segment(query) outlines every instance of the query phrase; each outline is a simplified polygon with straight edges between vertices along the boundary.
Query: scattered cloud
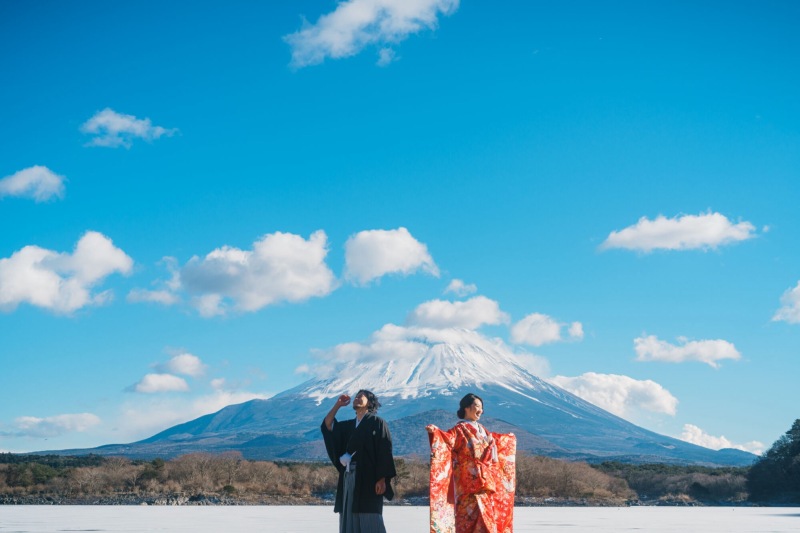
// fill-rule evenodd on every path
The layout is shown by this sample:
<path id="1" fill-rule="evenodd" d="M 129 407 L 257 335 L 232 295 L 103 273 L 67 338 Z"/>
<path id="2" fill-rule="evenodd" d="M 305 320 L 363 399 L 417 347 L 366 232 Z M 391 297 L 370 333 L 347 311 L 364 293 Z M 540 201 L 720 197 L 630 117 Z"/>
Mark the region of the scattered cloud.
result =
<path id="1" fill-rule="evenodd" d="M 337 59 L 355 55 L 368 46 L 376 44 L 396 44 L 404 40 L 410 35 L 424 30 L 437 28 L 439 15 L 450 15 L 458 9 L 460 0 L 346 0 L 339 3 L 333 12 L 323 15 L 313 24 L 305 22 L 302 29 L 283 38 L 292 48 L 291 66 L 298 68 L 320 64 L 327 58 Z M 394 51 L 384 45 L 379 51 L 379 65 L 394 59 Z"/>
<path id="2" fill-rule="evenodd" d="M 299 375 L 313 375 L 314 371 L 311 365 L 307 364 L 302 364 L 295 368 L 294 373 L 294 374 Z"/>
<path id="3" fill-rule="evenodd" d="M 317 231 L 307 240 L 298 235 L 278 232 L 266 235 L 254 243 L 252 250 L 242 250 L 234 247 L 224 246 L 212 251 L 203 258 L 193 257 L 180 271 L 180 281 L 183 288 L 197 296 L 192 301 L 202 316 L 213 316 L 226 313 L 227 300 L 232 301 L 235 309 L 241 311 L 255 311 L 269 305 L 284 302 L 301 302 L 313 297 L 320 297 L 331 293 L 336 287 L 335 277 L 324 261 L 328 252 L 326 234 L 322 231 Z"/>
<path id="4" fill-rule="evenodd" d="M 782 306 L 775 314 L 772 318 L 773 321 L 784 321 L 788 323 L 796 324 L 800 323 L 800 280 L 795 287 L 788 290 L 783 294 L 780 301 Z"/>
<path id="5" fill-rule="evenodd" d="M 376 63 L 379 66 L 384 67 L 389 65 L 397 60 L 396 52 L 391 48 L 385 47 L 379 50 L 379 57 Z"/>
<path id="6" fill-rule="evenodd" d="M 89 231 L 80 238 L 72 254 L 55 252 L 33 245 L 26 246 L 7 258 L 0 259 L 0 309 L 12 310 L 23 302 L 59 313 L 69 313 L 88 305 L 97 305 L 107 302 L 111 297 L 111 291 L 92 294 L 92 289 L 113 273 L 129 274 L 132 270 L 133 260 L 120 249 L 114 246 L 112 240 L 98 232 Z"/>
<path id="7" fill-rule="evenodd" d="M 562 334 L 562 330 L 566 328 L 566 332 L 568 337 L 575 340 L 579 340 L 583 338 L 583 328 L 581 322 L 574 322 L 568 325 L 558 322 L 548 315 L 537 313 L 529 314 L 511 327 L 511 341 L 517 344 L 527 344 L 533 346 L 539 346 L 564 340 L 566 339 Z"/>
<path id="8" fill-rule="evenodd" d="M 366 284 L 385 275 L 396 273 L 404 275 L 408 275 L 420 270 L 438 277 L 439 271 L 428 251 L 426 245 L 416 240 L 403 226 L 395 230 L 369 230 L 360 232 L 350 237 L 345 244 L 346 261 L 345 274 L 346 279 L 361 285 Z"/>
<path id="9" fill-rule="evenodd" d="M 42 418 L 27 416 L 20 417 L 15 420 L 15 424 L 19 432 L 18 436 L 24 436 L 40 438 L 50 438 L 73 432 L 83 432 L 94 426 L 98 425 L 101 421 L 99 417 L 90 413 L 80 413 L 76 414 L 63 414 L 50 417 Z"/>
<path id="10" fill-rule="evenodd" d="M 519 344 L 523 343 L 535 346 L 556 342 L 561 340 L 561 329 L 562 325 L 550 317 L 546 315 L 538 313 L 534 313 L 527 316 L 512 326 L 511 333 L 512 342 Z"/>
<path id="11" fill-rule="evenodd" d="M 633 339 L 638 361 L 659 361 L 675 363 L 694 361 L 705 363 L 714 368 L 720 368 L 718 361 L 726 359 L 738 360 L 742 357 L 733 344 L 727 341 L 718 339 L 714 340 L 689 341 L 684 336 L 678 339 L 680 345 L 675 345 L 660 340 L 654 335 Z"/>
<path id="12" fill-rule="evenodd" d="M 145 375 L 140 381 L 128 389 L 134 392 L 149 394 L 167 392 L 186 392 L 190 390 L 188 384 L 184 379 L 174 375 L 165 373 L 151 373 Z"/>
<path id="13" fill-rule="evenodd" d="M 334 291 L 340 284 L 325 262 L 328 251 L 325 231 L 319 230 L 306 239 L 298 235 L 279 232 L 265 235 L 254 243 L 251 251 L 223 245 L 203 257 L 194 256 L 181 269 L 175 258 L 166 257 L 162 260 L 171 274 L 170 279 L 153 282 L 157 289 L 134 288 L 128 293 L 127 300 L 133 303 L 148 302 L 171 305 L 182 302 L 181 292 L 186 291 L 191 305 L 204 317 L 224 316 L 230 310 L 252 312 L 267 306 L 284 302 L 301 302 L 314 297 L 323 297 Z M 345 277 L 353 283 L 364 285 L 387 274 L 407 275 L 421 270 L 438 277 L 439 271 L 425 246 L 417 240 L 403 227 L 393 230 L 379 230 L 363 231 L 350 237 L 345 245 L 346 258 Z M 474 285 L 465 285 L 458 279 L 449 285 L 447 291 L 466 293 L 476 290 Z"/>
<path id="14" fill-rule="evenodd" d="M 319 370 L 327 367 L 327 363 L 331 362 L 335 364 L 353 361 L 381 362 L 393 360 L 414 359 L 419 357 L 426 352 L 428 347 L 425 341 L 420 339 L 427 337 L 421 332 L 421 328 L 410 328 L 388 324 L 372 334 L 369 340 L 365 342 L 349 342 L 340 344 L 330 349 L 315 351 L 321 362 L 312 368 L 305 365 L 305 370 L 320 375 Z M 442 336 L 446 336 L 452 330 L 442 330 Z M 323 371 L 322 375 L 330 375 Z"/>
<path id="15" fill-rule="evenodd" d="M 551 371 L 549 362 L 547 358 L 530 353 L 516 351 L 513 355 L 515 361 L 532 374 L 543 379 L 547 378 L 550 375 Z"/>
<path id="16" fill-rule="evenodd" d="M 192 304 L 201 316 L 207 318 L 224 315 L 226 311 L 223 305 L 223 296 L 219 294 L 207 294 L 196 297 L 192 299 Z"/>
<path id="17" fill-rule="evenodd" d="M 736 444 L 727 439 L 725 436 L 716 437 L 708 434 L 697 426 L 690 424 L 685 424 L 681 435 L 679 438 L 687 442 L 715 450 L 730 448 L 750 452 L 759 455 L 764 451 L 765 445 L 758 441 L 752 441 L 742 444 Z"/>
<path id="18" fill-rule="evenodd" d="M 733 223 L 720 213 L 708 213 L 697 215 L 686 215 L 668 219 L 660 214 L 654 221 L 643 217 L 634 225 L 618 231 L 612 231 L 600 247 L 602 250 L 618 248 L 647 252 L 657 249 L 673 250 L 714 249 L 722 245 L 745 240 L 755 237 L 755 226 L 749 222 Z"/>
<path id="19" fill-rule="evenodd" d="M 501 311 L 498 302 L 482 296 L 478 296 L 465 301 L 454 302 L 439 300 L 432 300 L 419 305 L 409 316 L 407 320 L 412 325 L 435 328 L 457 328 L 476 329 L 485 324 L 494 325 L 508 322 L 509 318 L 507 314 Z"/>
<path id="20" fill-rule="evenodd" d="M 158 280 L 152 284 L 159 288 L 153 290 L 149 289 L 134 288 L 127 294 L 127 301 L 131 303 L 156 303 L 167 306 L 175 305 L 181 302 L 181 297 L 176 293 L 181 289 L 180 269 L 176 258 L 167 256 L 162 259 L 159 264 L 164 265 L 170 274 L 169 280 Z"/>
<path id="21" fill-rule="evenodd" d="M 629 419 L 633 417 L 640 411 L 663 414 L 674 416 L 676 413 L 678 401 L 669 391 L 656 382 L 649 380 L 638 380 L 622 375 L 588 372 L 576 377 L 556 376 L 549 379 L 552 383 L 601 408 L 623 418 Z"/>
<path id="22" fill-rule="evenodd" d="M 192 405 L 193 411 L 199 416 L 210 413 L 213 413 L 228 406 L 242 403 L 256 399 L 266 399 L 270 397 L 270 394 L 248 392 L 246 391 L 234 391 L 222 389 L 216 389 L 213 393 L 199 397 L 193 400 Z"/>
<path id="23" fill-rule="evenodd" d="M 568 330 L 568 334 L 571 338 L 576 339 L 583 339 L 584 335 L 583 327 L 580 322 L 574 322 L 570 324 Z"/>
<path id="24" fill-rule="evenodd" d="M 168 306 L 176 304 L 180 302 L 180 297 L 174 293 L 167 290 L 151 290 L 134 288 L 127 294 L 127 301 L 133 303 L 156 303 Z"/>
<path id="25" fill-rule="evenodd" d="M 463 297 L 468 295 L 477 292 L 477 286 L 474 284 L 465 284 L 462 280 L 458 279 L 453 279 L 448 285 L 443 293 L 452 293 L 460 297 Z"/>
<path id="26" fill-rule="evenodd" d="M 166 372 L 194 377 L 198 377 L 204 375 L 207 367 L 199 357 L 187 352 L 180 352 L 171 358 L 167 363 L 159 365 L 156 368 L 161 371 Z"/>
<path id="27" fill-rule="evenodd" d="M 201 416 L 216 412 L 225 407 L 256 399 L 268 399 L 270 394 L 241 391 L 233 392 L 219 388 L 209 394 L 196 397 L 187 396 L 173 397 L 153 396 L 141 397 L 137 396 L 135 401 L 129 401 L 121 407 L 121 413 L 117 422 L 117 437 L 121 440 L 137 440 L 148 437 L 169 427 L 195 419 Z"/>
<path id="28" fill-rule="evenodd" d="M 10 196 L 34 199 L 37 203 L 57 198 L 63 198 L 65 189 L 64 183 L 65 177 L 57 174 L 44 166 L 37 165 L 19 171 L 9 176 L 0 179 L 0 198 Z"/>
<path id="29" fill-rule="evenodd" d="M 134 139 L 142 139 L 149 142 L 164 136 L 170 137 L 179 131 L 175 128 L 166 128 L 159 126 L 154 126 L 149 118 L 139 119 L 133 115 L 121 114 L 109 108 L 105 108 L 94 115 L 86 122 L 80 128 L 83 133 L 95 136 L 87 144 L 87 146 L 112 147 L 112 148 L 121 147 L 130 148 Z"/>

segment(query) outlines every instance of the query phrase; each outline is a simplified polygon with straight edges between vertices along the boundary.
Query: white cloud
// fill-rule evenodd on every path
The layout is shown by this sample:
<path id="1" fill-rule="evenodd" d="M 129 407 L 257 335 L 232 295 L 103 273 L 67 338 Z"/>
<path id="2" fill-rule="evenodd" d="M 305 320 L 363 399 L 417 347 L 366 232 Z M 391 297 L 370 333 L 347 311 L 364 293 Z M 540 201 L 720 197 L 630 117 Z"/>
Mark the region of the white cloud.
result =
<path id="1" fill-rule="evenodd" d="M 224 315 L 226 311 L 223 302 L 223 297 L 219 294 L 206 294 L 192 299 L 192 303 L 202 317 L 209 318 Z"/>
<path id="2" fill-rule="evenodd" d="M 81 131 L 86 134 L 95 135 L 86 146 L 117 147 L 121 146 L 130 148 L 134 139 L 138 138 L 148 141 L 155 140 L 163 136 L 173 136 L 178 130 L 174 128 L 170 129 L 152 125 L 150 118 L 140 119 L 132 115 L 120 114 L 109 108 L 105 108 L 94 115 L 81 126 Z"/>
<path id="3" fill-rule="evenodd" d="M 130 291 L 127 296 L 127 301 L 133 303 L 158 303 L 167 306 L 173 305 L 180 302 L 180 297 L 172 292 L 165 290 L 148 290 L 135 288 Z"/>
<path id="4" fill-rule="evenodd" d="M 755 227 L 749 222 L 732 223 L 723 215 L 716 212 L 698 215 L 686 215 L 669 219 L 660 214 L 654 221 L 643 217 L 634 225 L 618 231 L 612 231 L 602 245 L 601 249 L 619 248 L 647 252 L 657 249 L 678 250 L 701 249 L 713 249 L 719 246 L 755 237 Z"/>
<path id="5" fill-rule="evenodd" d="M 375 44 L 394 44 L 403 41 L 410 35 L 426 29 L 433 29 L 437 27 L 439 14 L 449 15 L 455 12 L 459 5 L 459 0 L 347 0 L 339 3 L 334 11 L 321 16 L 315 24 L 305 23 L 303 28 L 297 32 L 283 37 L 292 49 L 292 66 L 299 68 L 322 63 L 326 58 L 338 59 L 355 55 L 368 46 Z M 385 60 L 387 47 L 381 47 L 379 64 Z"/>
<path id="6" fill-rule="evenodd" d="M 167 306 L 174 305 L 181 302 L 181 297 L 176 293 L 181 289 L 180 273 L 177 258 L 166 256 L 158 263 L 165 266 L 170 275 L 169 280 L 158 280 L 152 284 L 161 288 L 155 290 L 135 288 L 130 291 L 127 296 L 127 301 L 133 303 L 156 303 Z"/>
<path id="7" fill-rule="evenodd" d="M 577 339 L 583 339 L 584 335 L 583 327 L 580 322 L 573 322 L 569 327 L 568 331 L 568 335 L 572 338 Z"/>
<path id="8" fill-rule="evenodd" d="M 669 391 L 656 382 L 649 380 L 636 380 L 628 376 L 611 374 L 603 374 L 588 372 L 576 377 L 556 376 L 550 379 L 551 382 L 585 400 L 623 418 L 629 419 L 635 416 L 639 410 L 655 413 L 661 413 L 674 416 L 676 412 L 678 401 Z"/>
<path id="9" fill-rule="evenodd" d="M 297 375 L 312 375 L 313 371 L 311 366 L 307 364 L 301 364 L 301 365 L 295 368 L 294 373 Z"/>
<path id="10" fill-rule="evenodd" d="M 758 441 L 752 441 L 742 444 L 736 444 L 727 439 L 725 436 L 716 437 L 708 434 L 697 426 L 685 423 L 680 439 L 690 443 L 715 450 L 719 450 L 725 448 L 731 448 L 749 452 L 759 455 L 764 451 L 765 445 Z"/>
<path id="11" fill-rule="evenodd" d="M 107 237 L 97 232 L 89 231 L 78 242 L 72 254 L 60 253 L 32 245 L 24 247 L 7 258 L 0 259 L 0 309 L 12 310 L 24 302 L 60 313 L 68 313 L 89 305 L 97 305 L 107 302 L 111 297 L 111 292 L 107 291 L 92 295 L 91 289 L 113 273 L 127 274 L 132 270 L 133 261 Z"/>
<path id="12" fill-rule="evenodd" d="M 313 297 L 325 296 L 334 290 L 336 285 L 335 277 L 324 261 L 327 254 L 327 237 L 323 231 L 317 231 L 307 240 L 297 235 L 278 232 L 267 235 L 254 243 L 252 251 L 225 246 L 212 251 L 203 258 L 194 257 L 185 265 L 180 274 L 182 287 L 198 296 L 192 301 L 203 316 L 212 316 L 226 313 L 227 299 L 233 302 L 235 309 L 242 311 L 255 311 L 269 305 L 281 302 L 301 302 Z"/>
<path id="13" fill-rule="evenodd" d="M 199 357 L 187 352 L 182 352 L 172 357 L 166 364 L 157 367 L 171 373 L 186 375 L 193 377 L 203 376 L 208 366 L 204 364 Z"/>
<path id="14" fill-rule="evenodd" d="M 376 64 L 379 66 L 383 67 L 387 66 L 397 60 L 396 52 L 392 48 L 384 47 L 379 50 L 379 58 Z"/>
<path id="15" fill-rule="evenodd" d="M 733 344 L 727 341 L 718 339 L 714 340 L 689 341 L 683 337 L 677 339 L 682 345 L 675 345 L 659 340 L 654 334 L 646 337 L 641 337 L 634 339 L 634 345 L 638 361 L 659 361 L 677 363 L 688 361 L 696 361 L 705 363 L 714 368 L 720 368 L 718 361 L 726 359 L 738 360 L 742 357 Z"/>
<path id="16" fill-rule="evenodd" d="M 800 323 L 800 280 L 794 288 L 788 290 L 782 295 L 781 300 L 782 307 L 776 312 L 772 319 L 774 321 L 783 321 L 795 324 Z"/>
<path id="17" fill-rule="evenodd" d="M 508 322 L 509 318 L 507 314 L 501 311 L 497 302 L 483 296 L 478 296 L 462 302 L 454 302 L 439 300 L 432 300 L 419 305 L 408 317 L 408 322 L 413 325 L 436 328 L 449 328 L 453 327 L 460 328 L 475 329 L 485 324 L 495 325 Z"/>
<path id="18" fill-rule="evenodd" d="M 0 198 L 7 196 L 12 196 L 30 198 L 38 202 L 43 202 L 55 198 L 63 198 L 65 189 L 64 182 L 66 177 L 56 174 L 46 167 L 37 165 L 19 171 L 9 176 L 0 179 Z"/>
<path id="19" fill-rule="evenodd" d="M 130 388 L 135 392 L 151 394 L 151 393 L 172 392 L 185 392 L 189 390 L 189 386 L 183 378 L 170 374 L 159 374 L 151 373 L 145 375 L 142 379 Z"/>
<path id="20" fill-rule="evenodd" d="M 458 279 L 453 279 L 446 288 L 444 292 L 445 294 L 449 293 L 453 293 L 458 296 L 463 297 L 473 293 L 477 292 L 477 288 L 475 284 L 465 284 L 462 280 Z"/>
<path id="21" fill-rule="evenodd" d="M 424 244 L 416 240 L 403 226 L 395 230 L 372 230 L 360 232 L 350 237 L 345 244 L 346 261 L 345 278 L 359 284 L 365 284 L 386 274 L 399 273 L 405 275 L 421 270 L 438 277 L 439 271 L 437 267 Z"/>
<path id="22" fill-rule="evenodd" d="M 177 424 L 186 422 L 207 414 L 214 413 L 227 406 L 241 403 L 255 399 L 263 399 L 270 398 L 269 394 L 246 392 L 233 392 L 224 390 L 220 388 L 209 394 L 193 398 L 185 396 L 179 397 L 168 397 L 150 396 L 126 403 L 123 407 L 117 425 L 118 439 L 123 440 L 136 440 L 148 437 Z"/>
<path id="23" fill-rule="evenodd" d="M 16 426 L 20 434 L 24 436 L 50 438 L 72 432 L 82 432 L 92 427 L 97 425 L 101 422 L 100 418 L 93 414 L 89 413 L 80 413 L 76 414 L 65 414 L 42 418 L 27 416 L 17 418 L 15 421 Z"/>
<path id="24" fill-rule="evenodd" d="M 194 400 L 192 404 L 192 409 L 200 416 L 218 411 L 228 406 L 243 403 L 255 399 L 266 399 L 271 396 L 267 394 L 255 393 L 243 391 L 233 391 L 218 389 L 211 394 L 199 397 Z"/>
<path id="25" fill-rule="evenodd" d="M 521 352 L 515 352 L 514 355 L 515 360 L 530 373 L 543 379 L 547 378 L 550 374 L 551 371 L 549 362 L 547 358 L 529 353 Z"/>
<path id="26" fill-rule="evenodd" d="M 527 315 L 511 327 L 511 341 L 517 344 L 527 344 L 533 346 L 539 346 L 564 340 L 562 333 L 562 329 L 567 328 L 567 335 L 572 338 L 578 340 L 583 339 L 583 330 L 581 322 L 574 322 L 569 325 L 560 323 L 548 315 L 537 313 Z"/>

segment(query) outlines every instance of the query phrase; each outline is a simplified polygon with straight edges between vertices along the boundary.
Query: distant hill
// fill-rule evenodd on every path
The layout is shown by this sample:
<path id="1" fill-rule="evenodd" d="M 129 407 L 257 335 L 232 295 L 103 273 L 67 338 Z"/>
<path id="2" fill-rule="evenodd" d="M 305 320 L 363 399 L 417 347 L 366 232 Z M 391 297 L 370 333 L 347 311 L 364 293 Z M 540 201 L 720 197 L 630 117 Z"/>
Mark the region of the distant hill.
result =
<path id="1" fill-rule="evenodd" d="M 255 400 L 223 408 L 219 411 L 167 429 L 147 439 L 135 443 L 107 445 L 92 449 L 62 450 L 54 453 L 74 455 L 90 453 L 138 458 L 170 457 L 193 452 L 217 452 L 238 450 L 248 459 L 321 460 L 326 458 L 319 431 L 319 425 L 337 396 L 343 392 L 354 394 L 359 388 L 368 388 L 377 394 L 383 405 L 378 413 L 390 422 L 396 455 L 427 457 L 429 452 L 425 425 L 432 423 L 447 429 L 457 422 L 455 415 L 459 400 L 466 392 L 475 392 L 484 399 L 485 415 L 482 421 L 491 431 L 516 433 L 519 451 L 555 457 L 590 461 L 657 462 L 710 465 L 750 465 L 756 457 L 751 453 L 730 449 L 715 451 L 643 429 L 533 375 L 504 352 L 477 335 L 473 342 L 431 342 L 425 338 L 427 349 L 416 357 L 385 361 L 342 363 L 331 372 L 332 378 L 311 380 L 266 400 Z M 349 407 L 338 412 L 341 419 L 353 417 Z"/>

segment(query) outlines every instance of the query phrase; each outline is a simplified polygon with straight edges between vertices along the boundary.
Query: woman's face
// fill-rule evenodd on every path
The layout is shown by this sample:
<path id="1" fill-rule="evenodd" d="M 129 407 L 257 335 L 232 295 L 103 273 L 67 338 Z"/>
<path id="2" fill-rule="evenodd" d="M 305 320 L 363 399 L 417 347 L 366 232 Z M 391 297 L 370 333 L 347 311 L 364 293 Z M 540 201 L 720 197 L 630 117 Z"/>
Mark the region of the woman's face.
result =
<path id="1" fill-rule="evenodd" d="M 475 399 L 473 403 L 470 407 L 465 408 L 465 419 L 472 421 L 478 421 L 483 412 L 483 408 L 481 400 Z"/>

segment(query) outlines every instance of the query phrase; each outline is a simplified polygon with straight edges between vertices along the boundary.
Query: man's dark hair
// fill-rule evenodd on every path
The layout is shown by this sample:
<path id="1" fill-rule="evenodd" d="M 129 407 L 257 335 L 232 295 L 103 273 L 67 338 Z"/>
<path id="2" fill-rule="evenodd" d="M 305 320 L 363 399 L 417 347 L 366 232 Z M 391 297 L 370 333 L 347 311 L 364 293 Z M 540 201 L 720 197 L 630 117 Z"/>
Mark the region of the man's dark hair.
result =
<path id="1" fill-rule="evenodd" d="M 483 405 L 483 399 L 473 393 L 469 393 L 460 400 L 460 407 L 457 413 L 458 419 L 464 419 L 465 415 L 465 409 L 472 406 L 476 400 L 480 400 Z"/>
<path id="2" fill-rule="evenodd" d="M 366 397 L 368 401 L 367 411 L 371 413 L 375 413 L 381 405 L 376 395 L 370 391 L 365 389 L 362 389 L 357 392 L 355 396 L 363 393 Z"/>

